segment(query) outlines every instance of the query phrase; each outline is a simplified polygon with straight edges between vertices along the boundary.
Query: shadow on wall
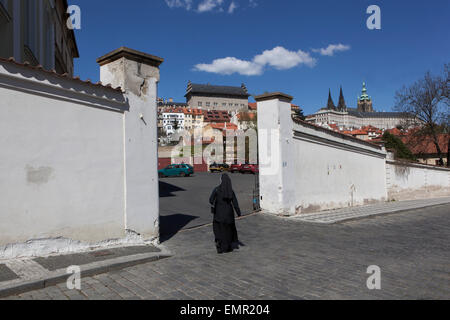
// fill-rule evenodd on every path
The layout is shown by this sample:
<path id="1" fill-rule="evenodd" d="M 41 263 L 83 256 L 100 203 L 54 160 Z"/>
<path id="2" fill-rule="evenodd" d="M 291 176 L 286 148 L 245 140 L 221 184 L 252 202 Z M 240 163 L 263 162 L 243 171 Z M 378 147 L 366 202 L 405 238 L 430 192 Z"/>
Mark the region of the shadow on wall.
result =
<path id="1" fill-rule="evenodd" d="M 187 191 L 184 189 L 171 184 L 160 181 L 159 182 L 159 197 L 174 197 L 177 195 L 173 194 L 174 192 Z"/>
<path id="2" fill-rule="evenodd" d="M 182 214 L 175 214 L 168 216 L 160 216 L 160 242 L 162 243 L 170 239 L 187 225 L 192 221 L 200 217 Z"/>

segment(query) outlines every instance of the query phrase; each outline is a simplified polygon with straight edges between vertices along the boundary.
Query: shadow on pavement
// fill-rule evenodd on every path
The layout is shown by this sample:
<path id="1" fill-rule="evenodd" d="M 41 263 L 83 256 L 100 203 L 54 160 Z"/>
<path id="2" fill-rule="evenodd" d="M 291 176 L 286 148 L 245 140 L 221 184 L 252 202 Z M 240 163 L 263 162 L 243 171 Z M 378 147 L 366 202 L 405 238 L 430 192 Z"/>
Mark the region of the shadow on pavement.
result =
<path id="1" fill-rule="evenodd" d="M 186 190 L 171 184 L 165 182 L 159 181 L 159 197 L 175 197 L 176 195 L 172 193 L 182 191 L 186 191 Z"/>
<path id="2" fill-rule="evenodd" d="M 162 243 L 170 239 L 187 225 L 192 221 L 200 217 L 182 214 L 175 214 L 168 216 L 160 216 L 160 242 Z"/>

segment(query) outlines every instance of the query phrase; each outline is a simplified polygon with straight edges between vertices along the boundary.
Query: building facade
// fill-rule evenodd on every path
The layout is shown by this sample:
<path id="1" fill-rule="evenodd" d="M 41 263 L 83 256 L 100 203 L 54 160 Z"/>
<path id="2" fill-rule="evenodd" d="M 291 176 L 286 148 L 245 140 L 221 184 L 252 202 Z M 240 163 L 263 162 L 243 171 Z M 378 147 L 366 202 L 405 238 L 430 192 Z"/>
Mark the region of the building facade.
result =
<path id="1" fill-rule="evenodd" d="M 328 99 L 327 107 L 321 109 L 313 115 L 307 117 L 306 121 L 318 125 L 336 124 L 341 127 L 352 129 L 368 126 L 373 126 L 380 129 L 391 129 L 402 124 L 405 119 L 406 115 L 400 112 L 376 112 L 373 108 L 372 98 L 367 95 L 367 91 L 365 83 L 363 83 L 362 93 L 357 102 L 357 108 L 348 108 L 346 105 L 342 89 L 341 87 L 339 102 L 338 107 L 335 106 L 331 97 L 331 90 Z"/>
<path id="2" fill-rule="evenodd" d="M 162 123 L 163 129 L 167 135 L 170 135 L 174 133 L 179 130 L 184 130 L 185 128 L 185 117 L 184 110 L 180 108 L 178 109 L 169 109 L 165 110 L 162 114 Z"/>
<path id="3" fill-rule="evenodd" d="M 40 65 L 47 70 L 54 70 L 60 74 L 66 73 L 72 77 L 74 70 L 74 59 L 79 57 L 74 31 L 67 27 L 67 21 L 70 15 L 67 13 L 68 5 L 67 0 L 0 0 L 0 57 L 7 58 L 13 57 L 15 61 L 23 63 L 27 62 L 34 66 Z"/>
<path id="4" fill-rule="evenodd" d="M 240 87 L 223 86 L 195 84 L 189 82 L 187 88 L 186 95 L 185 95 L 187 103 L 190 108 L 197 108 L 205 110 L 218 110 L 231 112 L 244 110 L 248 108 L 248 101 L 249 95 L 246 87 L 243 83 Z"/>

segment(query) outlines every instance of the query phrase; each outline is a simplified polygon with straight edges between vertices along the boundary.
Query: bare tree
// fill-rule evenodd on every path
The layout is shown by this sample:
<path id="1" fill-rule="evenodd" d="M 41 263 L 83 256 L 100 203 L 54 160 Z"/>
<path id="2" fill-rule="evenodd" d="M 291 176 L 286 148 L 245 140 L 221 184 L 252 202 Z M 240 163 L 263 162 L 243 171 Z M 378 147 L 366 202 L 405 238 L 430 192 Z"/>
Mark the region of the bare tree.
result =
<path id="1" fill-rule="evenodd" d="M 420 135 L 431 135 L 439 158 L 440 165 L 443 165 L 443 152 L 439 144 L 438 136 L 439 128 L 448 121 L 449 115 L 449 71 L 450 67 L 448 63 L 444 67 L 444 72 L 440 75 L 433 75 L 428 71 L 423 78 L 415 82 L 409 87 L 404 87 L 396 93 L 396 100 L 395 109 L 409 115 L 410 125 L 418 125 L 422 128 L 416 132 Z M 414 119 L 412 124 L 410 119 Z"/>

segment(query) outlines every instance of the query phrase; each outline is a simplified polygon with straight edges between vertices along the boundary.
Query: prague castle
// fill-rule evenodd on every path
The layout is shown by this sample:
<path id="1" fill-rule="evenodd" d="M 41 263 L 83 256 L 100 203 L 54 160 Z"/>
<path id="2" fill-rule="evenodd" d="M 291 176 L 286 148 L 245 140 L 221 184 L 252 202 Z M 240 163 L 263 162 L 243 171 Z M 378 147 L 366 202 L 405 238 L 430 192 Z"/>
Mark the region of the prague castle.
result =
<path id="1" fill-rule="evenodd" d="M 336 107 L 333 101 L 330 89 L 329 93 L 327 106 L 321 109 L 313 115 L 307 117 L 306 121 L 319 125 L 332 124 L 336 124 L 340 127 L 351 129 L 359 128 L 370 125 L 380 129 L 391 129 L 401 124 L 405 117 L 405 114 L 400 112 L 376 112 L 373 107 L 372 99 L 367 93 L 366 83 L 363 83 L 362 94 L 358 97 L 357 104 L 357 108 L 348 108 L 344 98 L 342 87 L 340 89 L 340 93 L 338 105 Z"/>

